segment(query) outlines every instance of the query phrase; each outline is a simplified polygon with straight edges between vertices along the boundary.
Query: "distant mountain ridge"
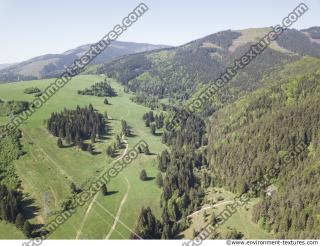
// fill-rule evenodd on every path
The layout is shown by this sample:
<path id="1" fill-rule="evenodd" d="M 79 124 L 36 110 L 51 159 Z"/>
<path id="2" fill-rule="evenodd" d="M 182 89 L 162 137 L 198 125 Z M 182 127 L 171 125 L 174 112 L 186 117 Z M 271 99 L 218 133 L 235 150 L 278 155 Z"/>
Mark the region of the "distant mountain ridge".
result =
<path id="1" fill-rule="evenodd" d="M 20 63 L 12 65 L 8 67 L 4 67 L 0 72 L 0 81 L 4 82 L 8 82 L 20 80 L 40 79 L 44 78 L 57 77 L 61 72 L 64 69 L 69 65 L 76 59 L 80 58 L 89 48 L 91 44 L 86 44 L 88 45 L 83 45 L 74 49 L 71 49 L 61 54 L 48 54 L 36 57 Z M 130 54 L 164 48 L 169 47 L 165 45 L 155 45 L 143 43 L 125 42 L 119 41 L 115 41 L 91 63 L 94 64 L 92 65 L 106 62 L 121 56 Z"/>
<path id="2" fill-rule="evenodd" d="M 4 69 L 14 64 L 0 64 L 0 70 Z"/>

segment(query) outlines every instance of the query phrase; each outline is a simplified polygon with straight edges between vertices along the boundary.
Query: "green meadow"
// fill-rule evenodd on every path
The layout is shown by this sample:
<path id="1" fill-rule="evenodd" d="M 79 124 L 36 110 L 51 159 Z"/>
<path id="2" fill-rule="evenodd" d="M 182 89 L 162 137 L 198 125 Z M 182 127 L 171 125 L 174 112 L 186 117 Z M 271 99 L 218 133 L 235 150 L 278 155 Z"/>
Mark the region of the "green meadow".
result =
<path id="1" fill-rule="evenodd" d="M 118 157 L 110 158 L 106 155 L 106 148 L 116 140 L 116 135 L 121 133 L 121 119 L 126 120 L 133 131 L 133 137 L 126 138 L 129 150 L 141 140 L 146 141 L 152 154 L 148 155 L 142 154 L 107 185 L 111 195 L 104 196 L 99 192 L 94 201 L 90 200 L 83 207 L 79 207 L 74 215 L 49 236 L 53 239 L 103 239 L 107 237 L 111 239 L 128 239 L 134 229 L 140 211 L 143 206 L 150 206 L 156 215 L 160 217 L 160 200 L 161 190 L 155 185 L 155 180 L 141 181 L 139 177 L 141 169 L 146 169 L 148 176 L 154 178 L 157 174 L 157 156 L 165 147 L 161 142 L 161 136 L 153 136 L 143 122 L 142 116 L 151 109 L 133 103 L 130 99 L 131 95 L 123 92 L 123 87 L 114 81 L 109 81 L 118 94 L 118 97 L 108 98 L 110 105 L 105 105 L 102 97 L 86 96 L 78 95 L 77 91 L 88 87 L 104 79 L 100 76 L 84 75 L 73 79 L 30 117 L 20 128 L 23 134 L 21 141 L 26 154 L 14 163 L 16 171 L 22 183 L 22 188 L 27 197 L 34 200 L 33 204 L 36 208 L 36 216 L 30 221 L 34 224 L 43 224 L 48 223 L 54 219 L 61 207 L 61 203 L 71 194 L 70 185 L 73 181 L 79 186 L 84 186 L 99 176 L 103 171 L 108 169 L 113 161 L 120 157 L 124 149 L 119 150 Z M 45 122 L 52 112 L 59 112 L 65 108 L 74 109 L 77 105 L 85 106 L 90 104 L 101 113 L 107 111 L 109 119 L 108 124 L 110 130 L 108 135 L 94 144 L 95 150 L 101 153 L 93 155 L 82 151 L 75 147 L 70 147 L 59 149 L 57 145 L 57 139 L 48 133 Z M 32 81 L 4 84 L 0 85 L 0 98 L 4 100 L 21 100 L 32 101 L 34 96 L 23 93 L 25 88 L 34 87 L 44 89 L 54 80 L 37 80 Z M 0 224 L 0 237 L 7 237 L 6 229 L 1 229 L 7 225 Z M 3 116 L 0 120 L 2 124 L 9 119 Z M 21 233 L 17 231 L 16 239 L 22 237 Z"/>

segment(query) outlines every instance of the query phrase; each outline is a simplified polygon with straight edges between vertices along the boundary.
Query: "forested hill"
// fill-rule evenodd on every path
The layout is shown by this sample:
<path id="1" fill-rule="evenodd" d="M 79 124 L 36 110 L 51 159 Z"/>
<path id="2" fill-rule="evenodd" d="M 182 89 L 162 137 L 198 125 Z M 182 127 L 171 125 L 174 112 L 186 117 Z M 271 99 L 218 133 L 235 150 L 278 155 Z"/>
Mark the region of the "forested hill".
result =
<path id="1" fill-rule="evenodd" d="M 304 58 L 304 59 L 289 65 L 282 71 L 270 77 L 270 86 L 253 92 L 247 96 L 216 112 L 211 118 L 208 149 L 208 157 L 216 185 L 221 185 L 237 193 L 247 192 L 251 190 L 256 193 L 253 188 L 257 182 L 261 182 L 269 169 L 274 167 L 284 155 L 294 148 L 302 141 L 308 148 L 297 158 L 283 166 L 278 175 L 272 181 L 276 191 L 271 197 L 265 195 L 265 189 L 254 195 L 263 196 L 263 200 L 256 208 L 253 215 L 254 222 L 260 222 L 267 230 L 274 231 L 278 238 L 320 238 L 320 192 L 319 188 L 320 182 L 320 149 L 319 145 L 320 135 L 320 113 L 319 109 L 320 99 L 320 59 L 312 58 Z"/>
<path id="2" fill-rule="evenodd" d="M 126 56 L 111 62 L 105 64 L 98 69 L 98 72 L 106 74 L 117 79 L 132 91 L 138 94 L 147 94 L 161 99 L 166 97 L 178 99 L 189 99 L 199 86 L 215 80 L 228 64 L 245 53 L 249 47 L 271 30 L 271 28 L 260 28 L 256 29 L 248 29 L 237 31 L 227 30 L 207 36 L 176 48 L 165 49 Z M 304 55 L 320 56 L 319 28 L 311 28 L 302 31 L 294 30 L 289 30 L 277 41 L 236 77 L 233 90 L 237 92 L 244 90 L 251 90 L 260 86 L 259 82 L 264 72 L 285 63 L 299 59 Z"/>

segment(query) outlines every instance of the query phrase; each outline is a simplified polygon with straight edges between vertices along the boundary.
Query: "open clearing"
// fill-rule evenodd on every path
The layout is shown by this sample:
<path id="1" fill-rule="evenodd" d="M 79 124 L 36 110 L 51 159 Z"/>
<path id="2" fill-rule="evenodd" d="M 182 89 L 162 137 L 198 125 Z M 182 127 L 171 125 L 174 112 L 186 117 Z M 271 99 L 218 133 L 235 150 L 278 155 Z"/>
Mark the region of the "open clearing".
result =
<path id="1" fill-rule="evenodd" d="M 213 201 L 217 202 L 213 206 L 208 203 L 203 206 L 202 210 L 194 213 L 191 217 L 191 226 L 186 230 L 182 233 L 183 237 L 191 239 L 193 236 L 193 230 L 200 232 L 204 228 L 209 225 L 212 213 L 217 215 L 223 211 L 230 202 L 234 200 L 235 196 L 234 194 L 223 189 L 219 188 L 211 188 L 206 196 L 207 202 Z M 257 224 L 253 223 L 251 220 L 251 214 L 253 205 L 257 203 L 259 199 L 251 199 L 247 205 L 238 207 L 237 212 L 232 215 L 227 221 L 218 228 L 218 232 L 222 232 L 229 228 L 233 228 L 240 232 L 244 234 L 244 238 L 257 239 L 272 239 L 272 235 L 263 229 Z M 205 221 L 204 216 L 204 210 L 207 215 Z M 221 201 L 217 201 L 219 197 Z"/>

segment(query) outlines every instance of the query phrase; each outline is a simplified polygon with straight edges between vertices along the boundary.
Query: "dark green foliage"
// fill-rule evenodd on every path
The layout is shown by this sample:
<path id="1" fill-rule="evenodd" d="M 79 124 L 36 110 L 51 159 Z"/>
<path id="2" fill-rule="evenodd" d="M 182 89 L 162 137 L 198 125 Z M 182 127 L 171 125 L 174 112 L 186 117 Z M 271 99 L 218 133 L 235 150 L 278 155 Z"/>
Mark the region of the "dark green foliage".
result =
<path id="1" fill-rule="evenodd" d="M 122 128 L 122 134 L 127 137 L 131 136 L 131 130 L 126 121 L 125 120 L 121 120 Z"/>
<path id="2" fill-rule="evenodd" d="M 161 172 L 165 172 L 167 169 L 168 164 L 169 166 L 170 160 L 170 156 L 167 150 L 166 150 L 162 151 L 162 152 L 160 156 L 158 156 L 158 168 Z"/>
<path id="3" fill-rule="evenodd" d="M 149 178 L 148 177 L 145 169 L 143 169 L 140 173 L 140 180 L 145 181 Z"/>
<path id="4" fill-rule="evenodd" d="M 16 191 L 20 186 L 20 182 L 14 168 L 13 162 L 17 159 L 22 155 L 20 140 L 21 135 L 20 131 L 17 131 L 3 138 L 0 138 L 0 219 L 12 223 L 18 222 L 16 226 L 21 226 L 20 219 L 23 213 L 22 202 L 22 196 L 21 192 Z"/>
<path id="5" fill-rule="evenodd" d="M 107 98 L 104 99 L 104 104 L 108 105 L 109 103 Z"/>
<path id="6" fill-rule="evenodd" d="M 17 175 L 16 175 L 14 167 L 13 162 L 17 159 L 23 154 L 21 145 L 20 143 L 21 133 L 19 130 L 3 138 L 0 138 L 0 184 L 3 184 L 10 188 L 15 190 L 19 187 L 20 183 L 20 182 Z"/>
<path id="7" fill-rule="evenodd" d="M 115 78 L 132 91 L 151 96 L 161 98 L 178 94 L 181 99 L 185 98 L 187 90 L 192 91 L 196 89 L 198 82 L 202 81 L 207 82 L 215 78 L 222 69 L 222 65 L 220 61 L 212 57 L 211 53 L 225 54 L 229 45 L 231 45 L 233 39 L 237 38 L 241 34 L 236 32 L 226 31 L 220 33 L 214 34 L 180 47 L 173 49 L 163 50 L 159 52 L 149 52 L 142 54 L 137 54 L 126 57 L 107 64 L 98 69 L 98 73 L 106 73 L 107 75 Z M 221 47 L 221 49 L 211 48 L 204 48 L 202 44 L 206 42 L 212 42 Z M 153 59 L 159 59 L 160 56 L 160 62 L 153 62 Z M 144 100 L 140 96 L 138 100 Z"/>
<path id="8" fill-rule="evenodd" d="M 83 150 L 84 148 L 83 140 L 90 139 L 94 143 L 96 134 L 100 135 L 104 134 L 107 130 L 106 123 L 104 117 L 93 109 L 92 105 L 89 105 L 89 107 L 81 108 L 78 105 L 76 110 L 68 110 L 66 108 L 63 112 L 57 113 L 52 113 L 50 118 L 47 122 L 47 128 L 52 135 L 58 137 L 71 140 Z"/>
<path id="9" fill-rule="evenodd" d="M 211 126 L 209 142 L 209 154 L 210 164 L 215 178 L 215 182 L 237 193 L 249 192 L 253 195 L 262 196 L 263 200 L 254 209 L 253 218 L 254 222 L 260 222 L 268 230 L 273 230 L 277 238 L 319 238 L 320 222 L 318 218 L 320 211 L 319 202 L 320 196 L 318 191 L 320 171 L 319 164 L 319 148 L 320 130 L 319 126 L 320 118 L 319 106 L 320 102 L 320 77 L 318 73 L 290 80 L 290 82 L 250 94 L 244 103 L 227 107 L 225 111 L 215 115 Z M 255 184 L 264 180 L 264 176 L 270 168 L 274 167 L 278 162 L 281 166 L 280 172 L 275 174 L 274 178 L 268 182 L 274 182 L 278 189 L 270 196 L 265 195 L 266 186 L 256 191 Z M 298 157 L 287 163 L 281 158 L 292 149 L 303 151 Z M 229 116 L 232 111 L 233 116 L 231 120 Z"/>
<path id="10" fill-rule="evenodd" d="M 39 88 L 35 87 L 29 87 L 31 88 L 26 88 L 24 91 L 25 94 L 30 94 L 41 93 L 41 90 Z"/>
<path id="11" fill-rule="evenodd" d="M 186 111 L 175 108 L 174 111 L 174 115 L 172 119 L 171 117 L 169 121 L 170 127 L 167 123 L 166 128 L 169 131 L 165 131 L 162 137 L 163 142 L 169 145 L 183 147 L 181 146 L 188 145 L 195 147 L 193 148 L 198 148 L 202 145 L 203 141 L 206 137 L 205 135 L 206 131 L 206 127 L 204 121 L 198 116 L 194 114 L 187 113 Z"/>
<path id="12" fill-rule="evenodd" d="M 113 89 L 110 84 L 106 81 L 102 82 L 100 82 L 93 85 L 92 85 L 90 89 L 88 89 L 88 88 L 81 91 L 80 89 L 78 92 L 78 94 L 83 95 L 91 95 L 101 97 L 113 97 L 117 96 L 116 92 Z M 108 104 L 106 101 L 105 102 L 105 104 Z"/>
<path id="13" fill-rule="evenodd" d="M 0 116 L 8 116 L 12 114 L 18 114 L 28 109 L 30 105 L 29 104 L 28 102 L 24 101 L 16 101 L 13 100 L 5 102 L 1 101 L 0 104 Z"/>
<path id="14" fill-rule="evenodd" d="M 131 100 L 152 108 L 159 106 L 159 99 L 168 98 L 170 102 L 183 101 L 191 98 L 194 94 L 202 85 L 206 85 L 217 79 L 224 69 L 233 61 L 240 58 L 249 49 L 252 44 L 248 42 L 231 51 L 230 47 L 234 40 L 239 37 L 241 33 L 228 30 L 210 35 L 182 46 L 164 50 L 147 52 L 140 54 L 135 54 L 121 58 L 105 64 L 98 69 L 98 73 L 105 73 L 107 76 L 115 78 L 137 95 Z M 258 56 L 255 61 L 246 68 L 245 71 L 241 71 L 237 79 L 232 82 L 231 96 L 226 98 L 233 101 L 233 97 L 237 98 L 241 92 L 251 90 L 263 86 L 261 79 L 265 71 L 271 68 L 278 68 L 282 63 L 300 58 L 301 54 L 293 55 L 273 49 L 267 48 L 262 55 Z M 209 116 L 218 109 L 221 105 L 208 103 L 204 111 L 204 115 Z M 309 40 L 303 40 L 302 46 L 311 44 Z M 287 50 L 293 50 L 295 46 L 290 44 Z M 311 51 L 317 51 L 317 47 L 312 47 Z M 223 92 L 221 96 L 226 97 Z"/>
<path id="15" fill-rule="evenodd" d="M 149 207 L 145 208 L 142 208 L 141 212 L 140 213 L 135 231 L 135 233 L 144 239 L 160 239 L 162 234 L 161 229 L 161 223 L 155 217 L 152 213 L 151 209 Z M 132 238 L 137 239 L 135 235 Z"/>
<path id="16" fill-rule="evenodd" d="M 303 55 L 307 55 L 320 57 L 320 44 L 314 43 L 316 42 L 311 42 L 309 38 L 306 35 L 299 31 L 294 29 L 290 29 L 285 32 L 281 35 L 277 41 L 278 44 L 282 47 L 293 51 L 299 53 Z M 319 36 L 319 32 L 314 32 L 316 33 L 312 35 L 317 38 Z"/>
<path id="17" fill-rule="evenodd" d="M 0 219 L 13 223 L 15 223 L 16 218 L 19 213 L 22 213 L 21 202 L 21 196 L 18 192 L 8 188 L 4 185 L 0 185 Z"/>
<path id="18" fill-rule="evenodd" d="M 163 113 L 161 113 L 158 115 L 154 115 L 153 111 L 151 111 L 143 115 L 143 119 L 145 122 L 146 127 L 150 127 L 151 132 L 154 136 L 156 132 L 156 129 L 159 129 L 163 127 L 164 125 L 164 117 Z"/>

